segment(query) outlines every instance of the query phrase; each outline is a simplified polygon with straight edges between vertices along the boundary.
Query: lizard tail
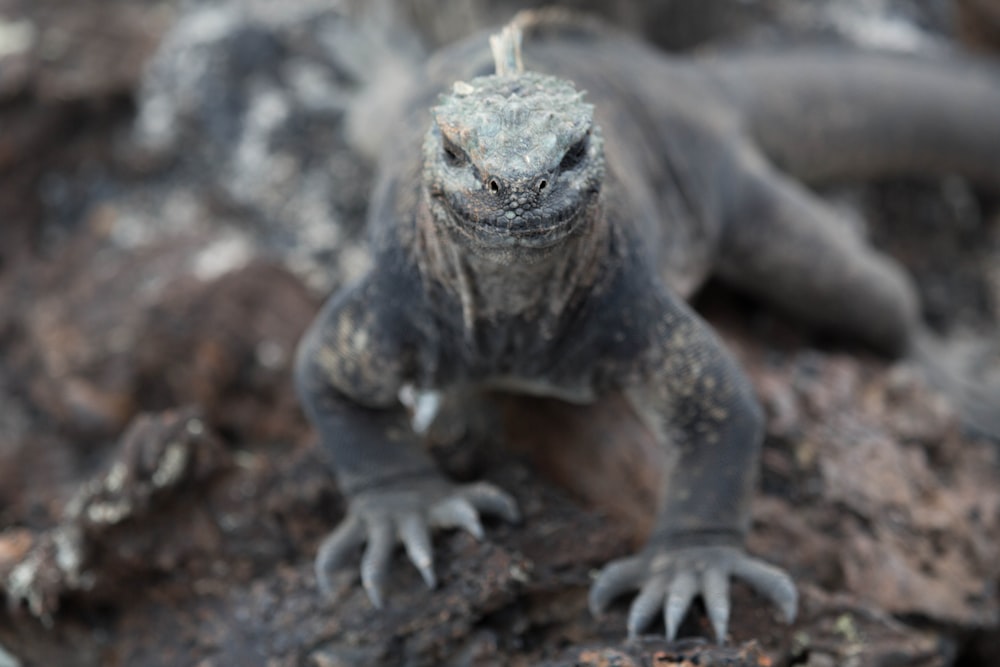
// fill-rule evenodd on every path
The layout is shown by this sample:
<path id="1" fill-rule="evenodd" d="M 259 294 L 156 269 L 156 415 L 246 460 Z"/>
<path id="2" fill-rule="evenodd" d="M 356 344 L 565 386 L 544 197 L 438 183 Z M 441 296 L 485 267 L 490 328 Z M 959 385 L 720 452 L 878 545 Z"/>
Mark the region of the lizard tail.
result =
<path id="1" fill-rule="evenodd" d="M 958 364 L 947 349 L 927 333 L 916 336 L 911 353 L 923 371 L 930 385 L 947 396 L 958 413 L 966 429 L 974 434 L 1000 443 L 1000 378 L 983 381 L 971 378 L 966 364 Z"/>
<path id="2" fill-rule="evenodd" d="M 986 188 L 1000 189 L 1000 63 L 957 53 L 924 57 L 858 52 L 821 51 L 777 54 L 754 54 L 706 63 L 732 104 L 741 112 L 745 129 L 779 167 L 811 183 L 923 174 L 959 174 Z"/>

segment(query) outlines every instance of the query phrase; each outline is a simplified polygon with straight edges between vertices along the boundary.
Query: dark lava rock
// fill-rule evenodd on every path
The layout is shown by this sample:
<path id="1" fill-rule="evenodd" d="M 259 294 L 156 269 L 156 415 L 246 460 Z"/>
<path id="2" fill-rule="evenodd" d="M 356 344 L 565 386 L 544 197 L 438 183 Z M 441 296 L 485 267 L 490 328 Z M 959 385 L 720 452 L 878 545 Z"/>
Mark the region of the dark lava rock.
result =
<path id="1" fill-rule="evenodd" d="M 388 609 L 373 610 L 350 569 L 337 576 L 332 599 L 318 596 L 311 563 L 318 544 L 345 510 L 292 395 L 290 365 L 296 342 L 325 292 L 366 267 L 362 222 L 371 173 L 349 111 L 369 80 L 404 71 L 449 25 L 481 25 L 499 4 L 468 3 L 469 14 L 421 14 L 408 2 L 396 17 L 372 15 L 360 24 L 322 2 L 193 4 L 49 1 L 0 7 L 6 37 L 21 49 L 0 57 L 0 120 L 6 129 L 0 146 L 0 293 L 0 586 L 10 605 L 0 616 L 0 666 L 19 665 L 753 665 L 996 665 L 997 661 L 1000 488 L 996 447 L 963 434 L 951 409 L 908 362 L 891 363 L 838 342 L 818 341 L 739 297 L 711 288 L 695 304 L 719 329 L 747 369 L 769 416 L 750 550 L 791 570 L 803 594 L 800 617 L 788 628 L 751 590 L 736 584 L 730 646 L 706 644 L 707 624 L 699 610 L 687 617 L 680 642 L 624 641 L 625 601 L 595 620 L 586 609 L 586 592 L 596 567 L 623 554 L 649 530 L 659 451 L 618 397 L 586 410 L 560 403 L 496 397 L 505 437 L 433 449 L 443 466 L 458 479 L 486 478 L 514 493 L 525 512 L 524 526 L 490 525 L 483 544 L 464 534 L 445 534 L 435 543 L 441 586 L 430 592 L 401 557 L 392 573 Z M 995 338 L 1000 297 L 995 211 L 964 184 L 900 183 L 837 194 L 873 221 L 874 237 L 916 272 L 933 322 L 948 340 Z M 838 32 L 903 48 L 936 48 L 950 28 L 941 2 L 775 2 L 732 8 L 730 3 L 618 3 L 606 6 L 625 27 L 645 26 L 673 48 L 709 43 L 769 44 Z M 178 21 L 147 64 L 151 42 L 176 11 Z"/>

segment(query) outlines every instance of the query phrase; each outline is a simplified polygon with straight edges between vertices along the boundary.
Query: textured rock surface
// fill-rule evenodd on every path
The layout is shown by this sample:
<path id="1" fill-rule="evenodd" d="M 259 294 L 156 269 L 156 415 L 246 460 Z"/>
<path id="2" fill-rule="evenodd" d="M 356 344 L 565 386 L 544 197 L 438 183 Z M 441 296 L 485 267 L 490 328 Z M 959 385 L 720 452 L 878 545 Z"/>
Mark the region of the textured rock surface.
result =
<path id="1" fill-rule="evenodd" d="M 294 346 L 325 290 L 356 275 L 365 263 L 360 227 L 370 169 L 342 132 L 350 103 L 368 78 L 392 71 L 421 50 L 401 19 L 389 29 L 377 15 L 360 30 L 325 3 L 219 3 L 180 10 L 171 3 L 0 2 L 0 124 L 0 275 L 0 587 L 9 604 L 0 615 L 0 665 L 362 665 L 914 665 L 997 665 L 1000 475 L 994 447 L 961 434 L 951 411 L 907 363 L 893 364 L 835 342 L 811 340 L 776 316 L 712 288 L 697 303 L 746 365 L 769 417 L 751 550 L 787 567 L 802 585 L 802 615 L 789 629 L 746 588 L 736 586 L 731 649 L 698 643 L 623 642 L 625 604 L 594 620 L 584 602 L 592 572 L 647 530 L 654 485 L 649 439 L 614 397 L 592 411 L 556 404 L 498 398 L 506 419 L 505 442 L 436 451 L 444 467 L 461 480 L 483 476 L 516 494 L 527 518 L 523 526 L 489 525 L 485 544 L 459 533 L 441 540 L 441 587 L 428 594 L 414 570 L 397 567 L 388 611 L 374 612 L 350 571 L 339 576 L 334 599 L 318 598 L 311 566 L 316 545 L 344 510 L 292 396 L 288 370 Z M 1000 301 L 1000 234 L 995 205 L 960 183 L 892 183 L 832 193 L 837 201 L 877 222 L 872 235 L 917 272 L 929 319 L 957 346 L 995 335 Z M 693 34 L 754 42 L 857 30 L 918 46 L 946 30 L 939 2 L 859 2 L 824 15 L 784 2 L 753 3 L 731 15 L 712 2 L 693 29 L 653 36 L 676 48 Z M 683 3 L 615 3 L 624 26 L 651 23 L 635 12 L 681 12 Z M 608 471 L 640 482 L 632 496 L 593 481 Z M 158 34 L 179 19 L 146 70 L 142 68 Z M 706 635 L 705 620 L 694 613 L 682 632 Z M 979 351 L 982 367 L 999 360 Z M 380 49 L 388 33 L 397 51 Z M 99 27 L 104 39 L 81 39 Z M 442 12 L 450 20 L 483 21 Z"/>

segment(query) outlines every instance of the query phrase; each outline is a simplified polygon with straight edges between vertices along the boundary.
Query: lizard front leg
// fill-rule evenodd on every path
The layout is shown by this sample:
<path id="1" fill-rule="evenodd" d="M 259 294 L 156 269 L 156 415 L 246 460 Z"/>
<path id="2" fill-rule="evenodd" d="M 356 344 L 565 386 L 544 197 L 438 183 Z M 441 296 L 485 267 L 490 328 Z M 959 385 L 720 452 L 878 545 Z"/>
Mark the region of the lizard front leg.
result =
<path id="1" fill-rule="evenodd" d="M 341 491 L 350 499 L 346 518 L 321 544 L 316 559 L 316 574 L 321 591 L 331 593 L 330 575 L 366 542 L 360 570 L 363 586 L 376 608 L 383 605 L 385 586 L 394 549 L 400 542 L 429 587 L 435 586 L 431 529 L 454 527 L 465 529 L 479 539 L 483 534 L 479 513 L 494 514 L 515 522 L 519 516 L 515 501 L 500 489 L 483 482 L 466 485 L 453 484 L 439 472 L 411 427 L 410 419 L 399 398 L 400 390 L 408 381 L 414 358 L 393 327 L 382 326 L 378 308 L 391 307 L 392 299 L 385 296 L 369 281 L 329 301 L 300 344 L 296 367 L 296 386 L 308 417 L 319 431 L 321 448 L 335 474 Z"/>
<path id="2" fill-rule="evenodd" d="M 663 311 L 653 323 L 650 342 L 623 381 L 626 397 L 662 444 L 672 444 L 676 454 L 666 473 L 661 503 L 653 532 L 640 554 L 611 563 L 601 573 L 590 592 L 591 609 L 598 614 L 615 596 L 630 590 L 640 590 L 627 617 L 630 637 L 642 631 L 661 610 L 668 639 L 673 638 L 694 597 L 701 594 L 718 641 L 725 639 L 730 609 L 728 586 L 730 577 L 741 578 L 778 605 L 790 622 L 796 613 L 797 595 L 791 579 L 779 569 L 747 555 L 742 548 L 750 520 L 750 504 L 755 481 L 762 431 L 761 412 L 744 377 L 712 332 L 682 304 L 663 295 Z"/>

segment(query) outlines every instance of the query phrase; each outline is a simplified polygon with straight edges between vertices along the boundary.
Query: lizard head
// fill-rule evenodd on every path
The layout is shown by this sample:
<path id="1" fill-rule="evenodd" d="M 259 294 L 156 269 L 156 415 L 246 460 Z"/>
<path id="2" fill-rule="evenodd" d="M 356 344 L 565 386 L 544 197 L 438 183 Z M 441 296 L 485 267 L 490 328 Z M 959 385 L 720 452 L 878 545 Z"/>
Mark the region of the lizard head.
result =
<path id="1" fill-rule="evenodd" d="M 472 240 L 477 248 L 500 251 L 514 247 L 548 249 L 586 225 L 597 202 L 605 168 L 600 130 L 593 122 L 593 108 L 569 81 L 535 72 L 491 75 L 456 84 L 431 111 L 433 122 L 425 137 L 423 152 L 425 181 L 435 221 Z"/>

